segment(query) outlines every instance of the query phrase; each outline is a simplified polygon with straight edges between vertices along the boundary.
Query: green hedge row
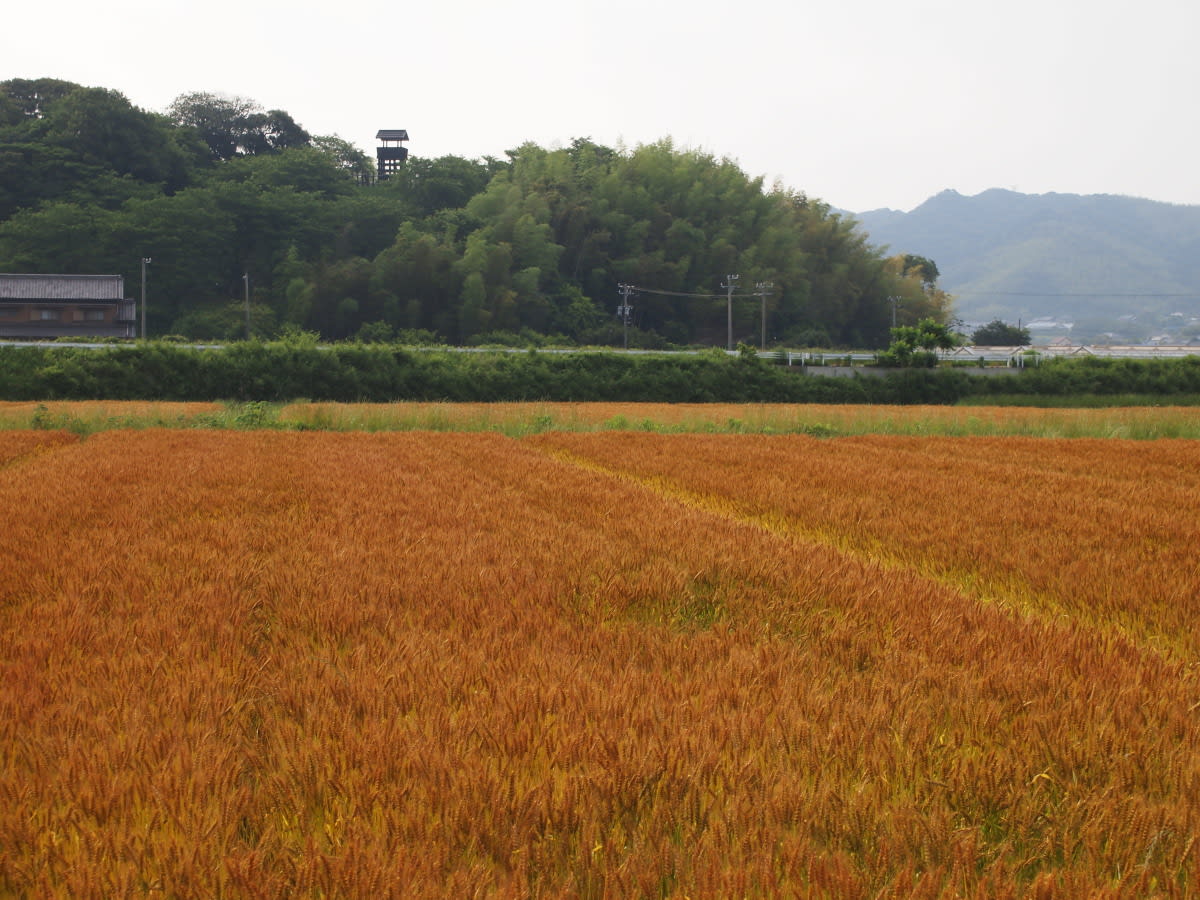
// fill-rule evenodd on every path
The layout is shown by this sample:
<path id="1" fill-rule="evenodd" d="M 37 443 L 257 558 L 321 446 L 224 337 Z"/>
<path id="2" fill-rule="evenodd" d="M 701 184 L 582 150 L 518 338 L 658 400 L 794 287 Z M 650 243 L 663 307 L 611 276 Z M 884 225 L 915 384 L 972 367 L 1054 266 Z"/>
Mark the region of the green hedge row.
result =
<path id="1" fill-rule="evenodd" d="M 1054 361 L 1009 377 L 975 377 L 965 369 L 897 370 L 883 376 L 821 377 L 745 355 L 730 356 L 723 353 L 630 355 L 620 353 L 486 352 L 422 351 L 375 344 L 349 344 L 326 347 L 287 341 L 270 343 L 248 342 L 210 350 L 156 342 L 96 348 L 25 346 L 0 346 L 0 400 L 100 399 L 278 401 L 305 399 L 316 401 L 556 401 L 745 402 L 949 404 L 971 395 L 1148 394 L 1200 393 L 1200 357 L 1168 361 L 1086 360 Z"/>
<path id="2" fill-rule="evenodd" d="M 1007 394 L 1054 397 L 1059 396 L 1098 396 L 1128 394 L 1169 397 L 1175 395 L 1200 393 L 1200 355 L 1174 359 L 1117 359 L 1094 357 L 1048 360 L 1038 366 L 1025 369 L 1018 377 L 981 379 L 973 382 L 971 393 L 976 395 Z"/>

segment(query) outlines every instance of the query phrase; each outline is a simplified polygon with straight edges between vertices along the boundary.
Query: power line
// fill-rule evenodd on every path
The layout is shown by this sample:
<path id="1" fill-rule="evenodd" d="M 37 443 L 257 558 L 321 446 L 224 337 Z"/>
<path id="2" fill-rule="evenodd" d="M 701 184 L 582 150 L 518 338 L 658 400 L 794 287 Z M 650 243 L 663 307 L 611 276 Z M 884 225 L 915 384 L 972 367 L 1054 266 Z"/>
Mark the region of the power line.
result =
<path id="1" fill-rule="evenodd" d="M 622 319 L 626 329 L 625 346 L 628 345 L 627 330 L 632 316 L 633 308 L 629 302 L 631 295 L 644 293 L 667 296 L 715 300 L 723 297 L 727 302 L 727 349 L 732 350 L 733 321 L 732 300 L 753 297 L 761 298 L 762 304 L 761 344 L 765 350 L 766 340 L 766 327 L 767 297 L 771 294 L 775 287 L 773 282 L 757 282 L 753 293 L 735 293 L 736 282 L 740 279 L 740 274 L 729 274 L 721 286 L 727 290 L 725 294 L 715 294 L 659 290 L 623 283 L 618 284 L 618 290 L 622 298 L 622 303 L 617 309 L 617 316 Z"/>
<path id="2" fill-rule="evenodd" d="M 631 290 L 636 292 L 670 296 L 687 297 L 705 299 L 726 299 L 729 295 L 725 293 L 716 294 L 680 292 L 651 289 L 635 285 L 627 285 Z M 735 293 L 731 296 L 736 299 L 755 297 L 760 297 L 761 293 L 757 291 L 752 293 Z M 619 288 L 625 286 L 620 284 Z"/>
<path id="3" fill-rule="evenodd" d="M 1133 293 L 1096 291 L 1090 292 L 1027 292 L 1005 291 L 965 291 L 959 292 L 948 290 L 953 296 L 1005 296 L 1028 297 L 1083 297 L 1087 298 L 1108 297 L 1137 298 L 1200 298 L 1200 292 L 1184 293 L 1138 292 Z"/>

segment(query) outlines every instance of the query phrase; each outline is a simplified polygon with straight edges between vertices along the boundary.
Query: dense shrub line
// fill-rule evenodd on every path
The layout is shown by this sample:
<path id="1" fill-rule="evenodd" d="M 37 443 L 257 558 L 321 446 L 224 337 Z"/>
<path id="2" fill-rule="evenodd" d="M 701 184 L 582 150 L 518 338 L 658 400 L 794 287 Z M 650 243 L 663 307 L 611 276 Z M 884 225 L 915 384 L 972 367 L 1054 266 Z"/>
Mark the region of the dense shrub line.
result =
<path id="1" fill-rule="evenodd" d="M 1033 396 L 1103 395 L 1132 394 L 1170 396 L 1200 392 L 1200 356 L 1194 355 L 1178 359 L 1116 359 L 1095 357 L 1049 360 L 1038 366 L 1026 369 L 1017 377 L 972 381 L 973 394 L 1025 394 Z"/>
<path id="2" fill-rule="evenodd" d="M 619 353 L 483 352 L 426 351 L 383 345 L 347 344 L 320 347 L 310 342 L 239 343 L 215 350 L 154 343 L 97 348 L 22 346 L 0 347 L 0 400 L 52 400 L 56 399 L 285 401 L 303 398 L 319 401 L 532 401 L 887 403 L 951 404 L 970 395 L 1200 394 L 1200 356 L 1179 360 L 1085 360 L 1053 361 L 1011 377 L 975 377 L 960 369 L 899 370 L 880 376 L 826 378 L 806 375 L 802 369 L 777 365 L 747 355 L 732 357 L 718 351 L 695 354 L 627 355 Z"/>

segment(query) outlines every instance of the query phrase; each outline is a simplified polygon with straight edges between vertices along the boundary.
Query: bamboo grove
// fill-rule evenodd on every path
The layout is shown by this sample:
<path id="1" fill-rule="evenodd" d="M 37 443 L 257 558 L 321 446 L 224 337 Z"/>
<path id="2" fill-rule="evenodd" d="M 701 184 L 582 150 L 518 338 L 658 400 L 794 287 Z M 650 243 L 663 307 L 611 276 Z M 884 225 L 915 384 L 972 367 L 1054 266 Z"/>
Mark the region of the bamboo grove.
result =
<path id="1" fill-rule="evenodd" d="M 118 428 L 82 438 L 62 431 L 0 431 L 0 897 L 1194 897 L 1200 887 L 1200 646 L 1194 634 L 1200 584 L 1194 554 L 1200 520 L 1200 450 L 1193 442 L 964 437 L 753 435 L 546 431 L 517 438 L 487 431 L 365 433 Z"/>
<path id="2" fill-rule="evenodd" d="M 48 77 L 0 80 L 0 268 L 7 272 L 114 273 L 135 284 L 141 259 L 152 258 L 146 307 L 149 335 L 225 340 L 307 329 L 327 339 L 418 340 L 475 343 L 553 336 L 556 342 L 608 345 L 725 344 L 726 308 L 718 286 L 727 273 L 739 273 L 746 288 L 735 302 L 736 340 L 758 340 L 761 301 L 752 285 L 771 283 L 769 339 L 794 346 L 887 346 L 895 297 L 903 324 L 950 317 L 951 299 L 936 286 L 936 262 L 875 247 L 854 219 L 797 190 L 745 173 L 734 160 L 676 146 L 669 138 L 633 148 L 610 148 L 580 136 L 553 150 L 530 143 L 495 150 L 503 158 L 421 157 L 420 134 L 402 171 L 381 182 L 368 155 L 336 135 L 311 135 L 284 110 L 262 108 L 252 100 L 197 92 L 182 95 L 163 113 L 141 110 L 118 92 Z M 653 290 L 637 299 L 628 335 L 614 317 L 623 281 Z"/>

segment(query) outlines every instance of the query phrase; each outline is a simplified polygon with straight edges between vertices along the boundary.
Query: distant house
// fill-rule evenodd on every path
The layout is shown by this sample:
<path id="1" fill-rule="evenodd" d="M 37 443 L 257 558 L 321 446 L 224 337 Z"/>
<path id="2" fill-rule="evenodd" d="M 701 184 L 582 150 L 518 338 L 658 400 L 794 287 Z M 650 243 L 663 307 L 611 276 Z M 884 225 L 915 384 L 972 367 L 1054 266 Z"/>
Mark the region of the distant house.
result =
<path id="1" fill-rule="evenodd" d="M 135 301 L 125 297 L 123 275 L 74 275 L 0 274 L 0 338 L 46 338 L 69 337 L 90 338 L 105 337 L 136 338 Z"/>

